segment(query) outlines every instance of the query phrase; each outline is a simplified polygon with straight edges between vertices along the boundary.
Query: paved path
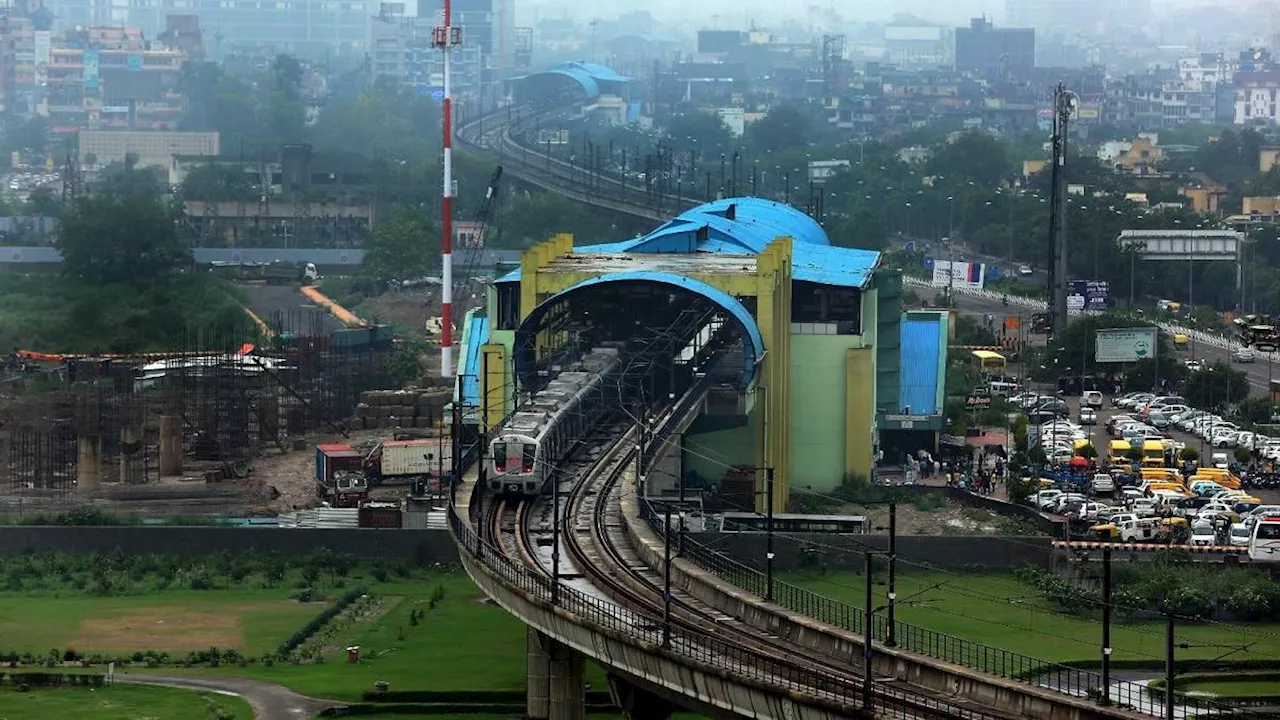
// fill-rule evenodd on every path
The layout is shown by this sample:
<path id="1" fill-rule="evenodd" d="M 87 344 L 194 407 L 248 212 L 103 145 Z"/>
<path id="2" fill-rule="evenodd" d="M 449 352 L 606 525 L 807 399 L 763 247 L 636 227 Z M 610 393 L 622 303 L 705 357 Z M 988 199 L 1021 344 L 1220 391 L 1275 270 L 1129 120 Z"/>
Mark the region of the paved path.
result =
<path id="1" fill-rule="evenodd" d="M 230 693 L 244 698 L 251 705 L 256 720 L 310 720 L 326 708 L 340 706 L 339 702 L 312 698 L 297 694 L 280 685 L 242 678 L 223 676 L 177 676 L 116 673 L 115 680 L 119 682 L 155 685 L 196 690 Z"/>

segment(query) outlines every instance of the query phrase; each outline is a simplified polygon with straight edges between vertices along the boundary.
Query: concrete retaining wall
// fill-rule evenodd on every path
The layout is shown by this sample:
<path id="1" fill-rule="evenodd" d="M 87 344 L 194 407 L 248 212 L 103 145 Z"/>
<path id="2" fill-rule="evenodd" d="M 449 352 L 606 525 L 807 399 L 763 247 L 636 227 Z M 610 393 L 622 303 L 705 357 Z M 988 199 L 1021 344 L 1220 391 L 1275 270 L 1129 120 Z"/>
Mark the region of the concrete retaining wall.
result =
<path id="1" fill-rule="evenodd" d="M 898 557 L 907 562 L 926 564 L 950 570 L 997 571 L 1027 565 L 1049 568 L 1052 549 L 1052 539 L 1043 537 L 928 536 L 899 536 L 897 543 Z M 774 538 L 775 568 L 783 570 L 814 568 L 818 563 L 830 570 L 862 570 L 864 562 L 863 552 L 869 545 L 880 550 L 888 548 L 888 537 L 884 535 L 831 536 L 827 535 L 792 535 Z M 766 554 L 766 536 L 762 534 L 744 534 L 726 538 L 721 534 L 691 533 L 689 537 L 710 546 L 749 566 L 761 568 Z"/>
<path id="2" fill-rule="evenodd" d="M 183 556 L 200 556 L 225 552 L 235 555 L 274 552 L 288 556 L 304 555 L 325 547 L 336 553 L 347 553 L 361 559 L 403 559 L 425 564 L 458 562 L 458 551 L 448 530 L 315 529 L 111 526 L 106 527 L 4 526 L 0 529 L 0 555 L 13 555 L 29 552 L 63 552 L 70 553 L 109 552 L 118 548 L 128 554 L 161 554 Z"/>
<path id="3" fill-rule="evenodd" d="M 458 551 L 448 530 L 391 529 L 313 529 L 122 526 L 90 527 L 36 526 L 0 526 L 0 556 L 33 552 L 108 552 L 118 548 L 129 554 L 159 553 L 182 556 L 199 556 L 227 552 L 233 555 L 274 552 L 289 556 L 305 555 L 323 547 L 363 559 L 402 559 L 425 563 L 457 563 Z M 902 536 L 898 540 L 899 556 L 907 561 L 930 564 L 949 569 L 1005 569 L 1029 563 L 1048 568 L 1052 541 L 1044 538 Z M 782 571 L 811 567 L 803 557 L 806 547 L 816 547 L 821 554 L 818 560 L 831 570 L 862 569 L 862 543 L 886 548 L 886 536 L 855 536 L 847 538 L 817 535 L 775 538 L 775 567 Z M 733 536 L 690 534 L 691 538 L 710 543 L 745 564 L 762 566 L 766 540 L 763 535 L 737 535 Z"/>

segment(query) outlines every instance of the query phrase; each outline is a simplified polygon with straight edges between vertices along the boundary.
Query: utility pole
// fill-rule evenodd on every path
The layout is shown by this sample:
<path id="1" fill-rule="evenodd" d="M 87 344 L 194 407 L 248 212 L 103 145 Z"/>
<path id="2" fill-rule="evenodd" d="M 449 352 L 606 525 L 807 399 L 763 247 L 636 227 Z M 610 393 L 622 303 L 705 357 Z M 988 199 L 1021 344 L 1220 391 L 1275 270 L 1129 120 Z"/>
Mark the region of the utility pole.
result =
<path id="1" fill-rule="evenodd" d="M 865 558 L 864 581 L 865 586 L 864 611 L 864 644 L 862 701 L 864 713 L 869 714 L 872 703 L 872 661 L 873 611 L 873 554 L 870 550 L 863 553 Z"/>
<path id="2" fill-rule="evenodd" d="M 886 645 L 892 647 L 896 645 L 896 503 L 889 503 L 889 561 L 887 623 L 887 632 Z"/>
<path id="3" fill-rule="evenodd" d="M 766 534 L 767 538 L 766 555 L 766 601 L 772 602 L 774 595 L 774 547 L 773 543 L 774 517 L 774 471 L 772 467 L 766 467 Z"/>
<path id="4" fill-rule="evenodd" d="M 1166 607 L 1166 652 L 1165 675 L 1165 720 L 1175 720 L 1175 690 L 1174 686 L 1175 676 L 1174 666 L 1175 662 L 1175 625 L 1173 613 Z"/>
<path id="5" fill-rule="evenodd" d="M 670 502 L 666 502 L 664 517 L 664 560 L 663 621 L 662 647 L 670 647 L 671 617 L 671 568 L 672 556 L 671 527 L 672 515 Z"/>
<path id="6" fill-rule="evenodd" d="M 1112 579 L 1111 574 L 1111 550 L 1103 547 L 1103 553 L 1102 608 L 1101 689 L 1101 705 L 1106 706 L 1111 705 L 1110 690 L 1110 660 L 1112 652 L 1110 637 L 1111 623 Z"/>
<path id="7" fill-rule="evenodd" d="M 1053 163 L 1051 171 L 1052 196 L 1051 201 L 1051 253 L 1050 320 L 1052 332 L 1057 333 L 1066 328 L 1068 317 L 1066 301 L 1068 277 L 1067 256 L 1067 192 L 1066 171 L 1069 122 L 1079 104 L 1078 96 L 1066 89 L 1065 84 L 1060 82 L 1055 89 L 1052 145 L 1053 151 Z"/>

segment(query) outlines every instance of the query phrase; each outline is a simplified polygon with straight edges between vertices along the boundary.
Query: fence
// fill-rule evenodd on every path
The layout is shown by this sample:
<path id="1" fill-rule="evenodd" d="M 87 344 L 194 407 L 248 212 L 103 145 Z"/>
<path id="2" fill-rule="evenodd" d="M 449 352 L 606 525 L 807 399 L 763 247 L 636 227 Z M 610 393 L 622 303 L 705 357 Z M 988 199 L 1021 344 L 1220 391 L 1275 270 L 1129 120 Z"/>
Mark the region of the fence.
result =
<path id="1" fill-rule="evenodd" d="M 1000 677 L 1030 683 L 1075 696 L 1098 696 L 1103 680 L 1098 673 L 1005 650 L 899 621 L 894 624 L 895 647 Z M 774 604 L 859 636 L 865 631 L 863 609 L 775 579 L 772 592 Z M 728 583 L 763 598 L 767 596 L 767 579 L 764 574 L 686 536 L 682 557 L 703 570 Z M 1164 715 L 1164 700 L 1153 695 L 1144 683 L 1111 680 L 1110 695 L 1113 703 L 1153 715 Z M 1261 714 L 1252 714 L 1233 702 L 1183 697 L 1178 702 L 1187 712 L 1221 714 L 1229 711 L 1244 717 L 1265 717 Z M 646 500 L 640 504 L 642 516 L 656 532 L 662 533 L 662 518 Z M 877 615 L 872 618 L 873 640 L 886 641 L 890 635 L 887 617 Z"/>

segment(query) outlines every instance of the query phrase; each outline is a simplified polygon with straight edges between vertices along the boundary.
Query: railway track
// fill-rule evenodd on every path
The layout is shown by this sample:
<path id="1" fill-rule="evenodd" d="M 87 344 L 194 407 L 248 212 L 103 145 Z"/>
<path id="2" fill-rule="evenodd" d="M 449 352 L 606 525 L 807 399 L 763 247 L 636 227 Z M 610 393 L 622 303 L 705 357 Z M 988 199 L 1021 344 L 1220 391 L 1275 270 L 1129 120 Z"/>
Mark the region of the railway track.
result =
<path id="1" fill-rule="evenodd" d="M 629 544 L 620 505 L 624 471 L 634 463 L 638 451 L 632 430 L 627 432 L 602 454 L 585 477 L 570 492 L 563 522 L 564 544 L 575 565 L 583 569 L 594 585 L 635 615 L 636 624 L 649 630 L 670 627 L 669 635 L 694 643 L 709 630 L 749 653 L 767 657 L 792 669 L 795 676 L 813 678 L 807 689 L 812 695 L 846 702 L 848 697 L 861 691 L 864 681 L 857 665 L 861 658 L 851 657 L 849 666 L 813 656 L 778 637 L 765 635 L 738 620 L 696 600 L 672 595 L 669 605 L 664 603 L 665 585 L 663 574 L 648 566 Z M 996 718 L 1017 716 L 992 714 L 985 705 L 927 693 L 923 689 L 894 680 L 877 679 L 872 688 L 875 711 L 910 718 Z M 670 407 L 666 409 L 658 426 L 672 419 Z"/>

